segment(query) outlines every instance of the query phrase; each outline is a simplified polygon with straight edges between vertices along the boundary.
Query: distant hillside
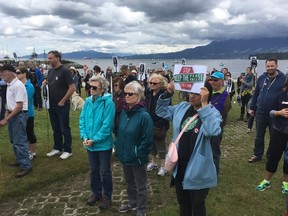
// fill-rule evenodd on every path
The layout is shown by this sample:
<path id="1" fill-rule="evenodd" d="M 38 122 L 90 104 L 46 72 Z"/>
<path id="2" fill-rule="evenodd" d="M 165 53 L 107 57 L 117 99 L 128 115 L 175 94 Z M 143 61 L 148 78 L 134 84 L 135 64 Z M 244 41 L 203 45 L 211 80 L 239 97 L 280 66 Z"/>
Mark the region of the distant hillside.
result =
<path id="1" fill-rule="evenodd" d="M 260 39 L 245 39 L 218 41 L 214 41 L 209 44 L 205 46 L 198 46 L 200 47 L 186 49 L 182 51 L 177 52 L 165 53 L 161 53 L 141 55 L 135 55 L 129 56 L 123 53 L 121 54 L 103 53 L 92 50 L 71 52 L 72 53 L 63 53 L 63 59 L 75 59 L 92 58 L 90 59 L 112 58 L 112 56 L 127 57 L 135 59 L 180 59 L 184 58 L 189 59 L 248 59 L 250 55 L 255 55 L 264 56 L 261 54 L 274 53 L 284 53 L 284 55 L 277 55 L 281 58 L 288 59 L 286 58 L 288 51 L 288 38 L 262 38 Z M 47 58 L 47 54 L 38 54 L 38 58 Z M 31 56 L 25 56 L 21 58 L 28 58 Z"/>
<path id="2" fill-rule="evenodd" d="M 90 59 L 100 59 L 111 58 L 116 54 L 106 53 L 99 52 L 92 50 L 85 50 L 81 51 L 77 51 L 68 53 L 62 53 L 62 59 L 81 59 L 85 58 Z M 42 53 L 43 54 L 38 54 L 37 58 L 44 59 L 42 58 L 47 58 L 47 52 L 46 54 Z M 32 56 L 23 56 L 20 58 L 29 58 Z"/>
<path id="3" fill-rule="evenodd" d="M 235 59 L 248 58 L 251 54 L 270 53 L 279 53 L 288 52 L 288 38 L 264 38 L 260 39 L 244 39 L 234 40 L 218 41 L 214 41 L 209 44 L 205 46 L 198 46 L 200 47 L 186 49 L 182 51 L 170 53 L 164 53 L 145 55 L 136 55 L 131 57 L 144 58 L 171 59 L 179 59 L 183 58 L 192 59 Z"/>

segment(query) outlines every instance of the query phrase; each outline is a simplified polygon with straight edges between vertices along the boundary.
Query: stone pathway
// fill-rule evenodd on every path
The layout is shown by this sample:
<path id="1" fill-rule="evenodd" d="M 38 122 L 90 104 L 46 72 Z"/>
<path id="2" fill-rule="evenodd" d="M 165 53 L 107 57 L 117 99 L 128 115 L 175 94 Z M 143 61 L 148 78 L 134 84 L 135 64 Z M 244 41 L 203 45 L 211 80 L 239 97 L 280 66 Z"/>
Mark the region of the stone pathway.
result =
<path id="1" fill-rule="evenodd" d="M 90 187 L 89 173 L 81 174 L 71 178 L 65 182 L 61 183 L 56 183 L 46 188 L 43 188 L 40 193 L 33 192 L 25 197 L 24 199 L 19 198 L 19 202 L 15 201 L 0 205 L 0 215 L 30 216 L 31 215 L 64 215 L 71 216 L 98 215 L 105 212 L 105 215 L 123 215 L 118 212 L 118 207 L 123 203 L 127 202 L 126 185 L 123 176 L 122 168 L 120 162 L 113 162 L 113 176 L 114 184 L 113 201 L 112 205 L 109 209 L 100 211 L 97 205 L 91 207 L 86 205 L 86 200 L 91 196 Z M 148 181 L 149 201 L 148 200 L 149 211 L 153 211 L 164 206 L 166 200 L 161 200 L 161 197 L 156 195 L 161 193 L 161 189 L 159 189 L 159 183 L 163 182 L 163 188 L 165 187 L 168 192 L 168 196 L 174 196 L 173 194 L 174 190 L 167 190 L 166 182 L 170 179 L 169 175 L 162 177 L 158 177 L 156 171 L 148 174 Z M 136 214 L 134 212 L 124 214 L 128 216 Z M 153 202 L 152 209 L 149 203 Z"/>

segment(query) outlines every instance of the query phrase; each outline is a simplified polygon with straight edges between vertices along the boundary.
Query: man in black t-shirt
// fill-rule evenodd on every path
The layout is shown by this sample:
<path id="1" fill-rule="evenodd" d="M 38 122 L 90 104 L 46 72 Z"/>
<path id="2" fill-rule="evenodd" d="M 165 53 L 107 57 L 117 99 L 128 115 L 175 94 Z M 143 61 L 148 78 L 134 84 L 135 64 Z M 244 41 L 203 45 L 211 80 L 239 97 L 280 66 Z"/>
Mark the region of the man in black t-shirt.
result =
<path id="1" fill-rule="evenodd" d="M 49 113 L 50 121 L 52 126 L 54 139 L 54 147 L 52 151 L 46 154 L 49 157 L 61 154 L 60 159 L 65 159 L 69 158 L 72 154 L 72 150 L 71 146 L 72 144 L 72 140 L 71 131 L 69 123 L 70 102 L 70 98 L 72 94 L 76 89 L 71 74 L 68 69 L 64 67 L 61 63 L 61 54 L 57 51 L 50 51 L 48 54 L 48 61 L 52 69 L 48 71 L 47 80 L 43 84 L 48 84 L 49 96 Z"/>

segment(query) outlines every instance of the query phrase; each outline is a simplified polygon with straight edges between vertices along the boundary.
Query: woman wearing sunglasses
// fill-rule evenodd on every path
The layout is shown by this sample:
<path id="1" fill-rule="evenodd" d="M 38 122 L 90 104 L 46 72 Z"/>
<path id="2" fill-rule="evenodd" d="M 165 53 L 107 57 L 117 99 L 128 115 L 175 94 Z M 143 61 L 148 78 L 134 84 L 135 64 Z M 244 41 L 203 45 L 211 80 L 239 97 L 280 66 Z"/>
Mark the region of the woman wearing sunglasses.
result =
<path id="1" fill-rule="evenodd" d="M 156 114 L 161 117 L 173 122 L 173 139 L 174 141 L 184 126 L 189 125 L 181 137 L 177 147 L 178 149 L 178 162 L 174 168 L 172 175 L 171 186 L 175 186 L 177 199 L 180 206 L 179 216 L 188 216 L 192 215 L 202 216 L 206 215 L 205 201 L 209 188 L 217 186 L 217 177 L 215 165 L 213 161 L 213 155 L 210 141 L 212 136 L 216 136 L 221 133 L 221 129 L 220 125 L 222 118 L 218 110 L 209 103 L 212 93 L 212 86 L 207 82 L 205 83 L 205 87 L 202 87 L 200 93 L 189 93 L 189 102 L 182 102 L 173 106 L 170 105 L 170 100 L 174 92 L 174 83 L 172 82 L 167 85 L 167 91 L 158 98 L 156 109 Z"/>
<path id="2" fill-rule="evenodd" d="M 151 153 L 151 161 L 147 167 L 147 171 L 157 170 L 158 168 L 156 157 L 158 153 L 158 155 L 161 160 L 161 165 L 158 171 L 158 176 L 164 176 L 166 172 L 164 168 L 166 151 L 166 134 L 169 127 L 169 121 L 166 120 L 156 115 L 155 111 L 158 98 L 161 94 L 163 94 L 166 89 L 168 83 L 166 78 L 159 74 L 155 74 L 150 75 L 148 85 L 149 83 L 149 91 L 146 95 L 145 101 L 146 101 L 148 111 L 153 121 L 153 147 Z"/>
<path id="3" fill-rule="evenodd" d="M 83 147 L 87 150 L 90 168 L 90 185 L 92 193 L 91 197 L 87 201 L 87 205 L 93 205 L 98 201 L 100 201 L 99 206 L 100 209 L 106 209 L 111 205 L 113 188 L 111 166 L 111 160 L 113 143 L 113 139 L 112 135 L 113 131 L 115 112 L 115 106 L 111 94 L 107 93 L 109 88 L 109 82 L 102 75 L 92 76 L 89 82 L 91 96 L 87 97 L 81 112 L 79 121 L 80 135 L 83 142 Z"/>
<path id="4" fill-rule="evenodd" d="M 153 123 L 151 118 L 145 107 L 144 96 L 144 90 L 138 81 L 132 81 L 125 86 L 124 91 L 126 103 L 120 115 L 118 131 L 116 131 L 117 137 L 115 145 L 118 158 L 122 165 L 125 179 L 127 186 L 128 203 L 121 206 L 118 211 L 122 213 L 132 210 L 137 210 L 137 216 L 142 216 L 146 215 L 147 191 L 147 180 L 146 165 L 148 161 L 148 156 L 152 148 L 153 138 Z"/>
<path id="5" fill-rule="evenodd" d="M 118 127 L 119 123 L 119 120 L 120 114 L 125 103 L 126 103 L 125 99 L 124 90 L 125 83 L 123 79 L 120 77 L 115 77 L 112 82 L 113 84 L 113 100 L 115 104 L 116 108 L 116 111 L 114 125 L 114 131 L 116 131 Z"/>

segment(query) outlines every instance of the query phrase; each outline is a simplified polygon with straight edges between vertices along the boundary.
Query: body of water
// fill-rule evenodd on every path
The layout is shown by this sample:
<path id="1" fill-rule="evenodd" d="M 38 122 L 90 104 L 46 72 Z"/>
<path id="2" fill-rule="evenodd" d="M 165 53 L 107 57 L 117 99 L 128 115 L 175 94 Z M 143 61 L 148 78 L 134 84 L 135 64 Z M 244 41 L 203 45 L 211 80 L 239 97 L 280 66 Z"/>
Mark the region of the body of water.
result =
<path id="1" fill-rule="evenodd" d="M 214 67 L 215 68 L 220 71 L 222 67 L 227 67 L 231 73 L 234 79 L 238 77 L 242 71 L 245 71 L 246 67 L 250 66 L 250 60 L 236 59 L 222 59 L 214 60 L 216 59 L 210 60 L 196 60 L 186 59 L 186 65 L 203 65 L 207 66 L 208 71 L 212 71 Z M 161 60 L 157 60 L 155 65 L 155 61 L 150 59 L 133 59 L 135 60 L 127 59 L 119 59 L 118 62 L 119 65 L 132 65 L 138 67 L 141 63 L 145 63 L 146 68 L 154 69 L 161 68 L 163 62 L 168 65 L 168 68 L 174 70 L 174 64 L 181 64 L 181 60 L 165 59 Z M 82 65 L 86 64 L 91 70 L 95 65 L 99 65 L 104 72 L 109 67 L 114 67 L 112 59 L 71 59 L 71 61 L 75 62 Z M 265 60 L 258 60 L 258 64 L 256 70 L 259 76 L 266 71 L 265 66 Z M 285 73 L 287 72 L 288 66 L 288 60 L 278 60 L 278 69 Z"/>

